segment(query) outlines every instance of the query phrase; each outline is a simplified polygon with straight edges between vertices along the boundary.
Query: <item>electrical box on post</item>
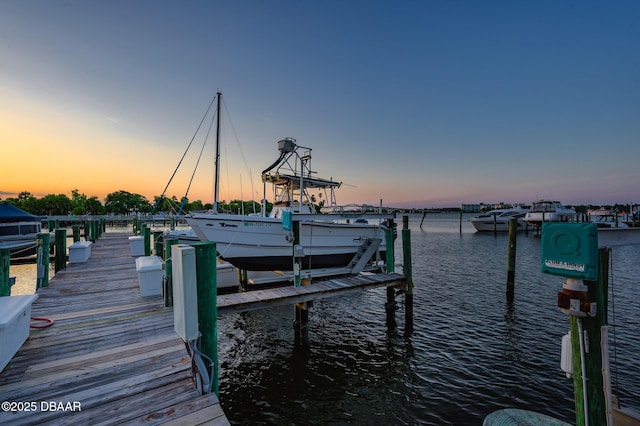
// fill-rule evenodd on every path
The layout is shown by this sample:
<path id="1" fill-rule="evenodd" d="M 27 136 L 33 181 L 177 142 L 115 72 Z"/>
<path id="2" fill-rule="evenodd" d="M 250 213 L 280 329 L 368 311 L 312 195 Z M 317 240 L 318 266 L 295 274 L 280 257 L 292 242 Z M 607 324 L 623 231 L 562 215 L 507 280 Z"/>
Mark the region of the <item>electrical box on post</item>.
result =
<path id="1" fill-rule="evenodd" d="M 196 259 L 195 248 L 191 246 L 182 244 L 178 244 L 171 247 L 172 274 L 174 309 L 174 328 L 177 334 L 185 341 L 191 341 L 197 339 L 199 335 L 198 320 L 197 291 L 196 266 Z"/>
<path id="2" fill-rule="evenodd" d="M 289 211 L 284 211 L 282 215 L 282 224 L 283 230 L 287 231 L 291 231 L 293 230 L 292 217 L 292 213 Z"/>
<path id="3" fill-rule="evenodd" d="M 598 280 L 598 231 L 596 223 L 577 223 L 547 222 L 542 224 L 541 253 L 542 272 L 565 277 L 593 281 Z"/>

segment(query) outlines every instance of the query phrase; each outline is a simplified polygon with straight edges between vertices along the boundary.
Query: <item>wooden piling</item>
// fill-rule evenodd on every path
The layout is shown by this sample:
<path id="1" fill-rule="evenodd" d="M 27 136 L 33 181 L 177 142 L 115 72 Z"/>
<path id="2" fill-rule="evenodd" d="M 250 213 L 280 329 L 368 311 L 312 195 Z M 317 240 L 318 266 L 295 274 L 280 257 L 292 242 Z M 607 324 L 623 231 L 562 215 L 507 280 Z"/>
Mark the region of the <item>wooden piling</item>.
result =
<path id="1" fill-rule="evenodd" d="M 307 347 L 309 343 L 308 330 L 308 310 L 306 304 L 294 304 L 294 319 L 293 323 L 294 333 L 294 342 L 296 347 Z M 294 287 L 298 287 L 302 284 L 301 275 L 302 253 L 299 249 L 300 241 L 300 221 L 292 221 L 292 227 L 294 235 L 293 248 L 293 265 Z"/>
<path id="2" fill-rule="evenodd" d="M 73 242 L 79 242 L 81 237 L 80 236 L 80 226 L 78 225 L 73 225 L 72 229 L 73 235 Z"/>
<path id="3" fill-rule="evenodd" d="M 413 295 L 414 285 L 412 275 L 411 239 L 408 221 L 408 216 L 403 216 L 403 228 L 402 232 L 403 254 L 403 259 L 405 282 L 405 334 L 408 335 L 413 331 Z"/>
<path id="4" fill-rule="evenodd" d="M 171 246 L 179 243 L 179 239 L 175 238 L 164 239 L 164 249 L 165 271 L 165 275 L 163 283 L 164 307 L 173 307 L 173 294 L 172 271 L 172 265 Z"/>
<path id="5" fill-rule="evenodd" d="M 159 256 L 164 259 L 163 244 L 163 231 L 153 231 L 154 251 L 155 255 Z"/>
<path id="6" fill-rule="evenodd" d="M 201 335 L 201 343 L 200 350 L 208 357 L 213 360 L 212 391 L 218 396 L 218 364 L 217 337 L 217 255 L 215 242 L 206 241 L 192 244 L 195 248 L 196 252 L 197 285 L 198 305 L 198 316 L 199 328 Z"/>
<path id="7" fill-rule="evenodd" d="M 9 296 L 11 292 L 10 279 L 10 249 L 0 249 L 0 297 Z"/>
<path id="8" fill-rule="evenodd" d="M 37 262 L 36 271 L 36 289 L 48 287 L 49 283 L 49 273 L 50 251 L 50 233 L 40 233 L 36 241 L 36 264 Z"/>
<path id="9" fill-rule="evenodd" d="M 308 324 L 309 311 L 306 308 L 306 303 L 303 307 L 298 304 L 295 304 L 294 335 L 294 343 L 296 347 L 308 347 L 309 343 Z"/>
<path id="10" fill-rule="evenodd" d="M 570 317 L 572 355 L 576 422 L 576 426 L 591 425 L 602 425 L 607 424 L 606 400 L 603 386 L 601 340 L 601 328 L 607 324 L 608 297 L 608 280 L 610 248 L 599 249 L 598 256 L 599 268 L 597 281 L 583 281 L 587 288 L 587 297 L 589 301 L 597 304 L 596 315 L 592 317 L 588 316 L 582 318 Z M 584 347 L 584 367 L 581 362 L 580 339 L 584 337 Z M 586 391 L 583 387 L 582 375 L 583 369 L 586 375 Z M 579 332 L 578 321 L 582 321 L 583 337 Z M 587 410 L 584 406 L 584 394 L 585 390 L 587 394 Z"/>
<path id="11" fill-rule="evenodd" d="M 387 221 L 386 236 L 386 265 L 387 273 L 393 273 L 395 268 L 394 237 L 394 223 L 393 219 L 388 219 Z M 395 289 L 392 287 L 387 287 L 387 296 L 385 305 L 386 317 L 386 324 L 389 329 L 395 329 L 396 325 L 395 310 L 396 312 Z"/>
<path id="12" fill-rule="evenodd" d="M 512 300 L 514 296 L 515 271 L 516 261 L 517 230 L 517 218 L 511 218 L 509 222 L 508 251 L 508 260 L 507 283 L 507 290 L 506 292 L 508 300 Z"/>
<path id="13" fill-rule="evenodd" d="M 143 225 L 142 234 L 144 238 L 144 250 L 145 256 L 150 256 L 151 254 L 151 231 L 149 227 L 144 224 Z"/>
<path id="14" fill-rule="evenodd" d="M 66 229 L 55 229 L 55 259 L 54 270 L 56 273 L 61 270 L 66 268 Z"/>

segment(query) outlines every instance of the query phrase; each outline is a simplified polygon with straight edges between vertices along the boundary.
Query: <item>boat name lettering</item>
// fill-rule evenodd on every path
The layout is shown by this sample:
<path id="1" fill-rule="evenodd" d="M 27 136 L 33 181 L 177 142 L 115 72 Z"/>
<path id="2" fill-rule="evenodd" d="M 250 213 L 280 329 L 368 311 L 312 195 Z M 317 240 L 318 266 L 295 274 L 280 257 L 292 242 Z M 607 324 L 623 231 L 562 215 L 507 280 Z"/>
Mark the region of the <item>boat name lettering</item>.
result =
<path id="1" fill-rule="evenodd" d="M 573 271 L 584 272 L 585 270 L 585 264 L 577 264 L 560 261 L 545 259 L 545 266 L 558 269 Z"/>
<path id="2" fill-rule="evenodd" d="M 243 222 L 244 227 L 245 226 L 258 227 L 268 227 L 269 225 L 268 223 L 252 222 Z"/>

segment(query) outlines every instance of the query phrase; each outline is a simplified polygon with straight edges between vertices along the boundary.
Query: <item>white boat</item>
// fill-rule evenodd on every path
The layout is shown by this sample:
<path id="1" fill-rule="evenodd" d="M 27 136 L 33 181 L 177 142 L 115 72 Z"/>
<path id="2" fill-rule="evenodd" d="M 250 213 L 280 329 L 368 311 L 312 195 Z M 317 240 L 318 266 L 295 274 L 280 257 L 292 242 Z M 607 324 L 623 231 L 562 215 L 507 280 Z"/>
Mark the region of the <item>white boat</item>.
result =
<path id="1" fill-rule="evenodd" d="M 596 210 L 588 210 L 587 214 L 591 223 L 596 223 L 599 229 L 606 228 L 629 228 L 628 224 L 619 219 L 617 214 L 609 210 L 603 209 Z"/>
<path id="2" fill-rule="evenodd" d="M 9 249 L 12 257 L 24 257 L 35 254 L 36 239 L 41 230 L 41 219 L 12 205 L 2 202 L 0 205 L 0 249 Z"/>
<path id="3" fill-rule="evenodd" d="M 517 230 L 523 230 L 527 227 L 524 218 L 528 210 L 521 207 L 513 207 L 515 208 L 496 209 L 492 210 L 469 219 L 469 220 L 478 232 L 509 232 L 509 223 L 512 218 L 517 218 Z"/>
<path id="4" fill-rule="evenodd" d="M 567 222 L 574 221 L 576 216 L 576 211 L 564 206 L 558 201 L 539 200 L 534 202 L 525 216 L 525 220 L 529 225 L 540 226 L 544 222 Z"/>
<path id="5" fill-rule="evenodd" d="M 301 258 L 301 269 L 311 269 L 345 267 L 356 258 L 357 253 L 377 248 L 381 259 L 385 257 L 385 226 L 382 219 L 394 217 L 391 215 L 371 214 L 344 210 L 342 214 L 321 214 L 316 211 L 310 191 L 323 191 L 323 197 L 334 211 L 340 210 L 335 204 L 334 190 L 340 186 L 342 182 L 315 177 L 310 167 L 311 149 L 297 145 L 295 139 L 288 138 L 278 141 L 279 158 L 268 168 L 262 172 L 262 179 L 265 186 L 262 211 L 265 212 L 266 184 L 272 184 L 275 199 L 272 210 L 268 216 L 220 214 L 215 211 L 208 213 L 192 213 L 185 218 L 200 240 L 216 241 L 218 254 L 221 258 L 239 268 L 252 271 L 269 270 L 293 270 L 294 247 L 297 256 Z M 299 243 L 294 245 L 294 231 L 287 225 L 294 222 L 300 222 Z"/>

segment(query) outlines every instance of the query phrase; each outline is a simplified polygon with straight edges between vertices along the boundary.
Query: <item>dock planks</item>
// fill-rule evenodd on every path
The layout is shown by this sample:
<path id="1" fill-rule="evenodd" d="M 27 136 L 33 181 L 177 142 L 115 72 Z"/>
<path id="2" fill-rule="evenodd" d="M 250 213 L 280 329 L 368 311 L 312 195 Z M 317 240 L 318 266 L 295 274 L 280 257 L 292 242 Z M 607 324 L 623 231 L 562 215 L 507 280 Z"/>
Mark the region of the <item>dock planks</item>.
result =
<path id="1" fill-rule="evenodd" d="M 39 297 L 32 306 L 32 317 L 50 318 L 56 322 L 47 329 L 32 329 L 28 340 L 0 375 L 0 400 L 20 403 L 35 402 L 36 411 L 0 412 L 0 425 L 42 424 L 57 425 L 76 424 L 109 425 L 114 424 L 229 425 L 215 394 L 200 396 L 191 377 L 191 361 L 183 343 L 173 329 L 173 309 L 163 307 L 162 296 L 144 297 L 140 295 L 134 257 L 129 254 L 128 233 L 105 233 L 92 247 L 92 255 L 86 263 L 70 264 L 51 280 L 49 287 L 38 290 Z M 340 277 L 304 286 L 273 288 L 218 296 L 218 314 L 234 313 L 337 296 L 382 286 L 403 287 L 405 278 L 400 274 L 390 273 Z M 75 407 L 78 403 L 82 411 L 50 409 L 49 402 Z"/>
<path id="2" fill-rule="evenodd" d="M 139 290 L 134 258 L 129 255 L 127 233 L 106 233 L 93 245 L 91 257 L 87 263 L 69 265 L 52 279 L 49 287 L 38 290 L 39 297 L 32 306 L 32 316 L 49 318 L 55 321 L 54 326 L 44 329 L 32 329 L 28 340 L 0 375 L 0 400 L 20 403 L 33 402 L 34 411 L 8 412 L 0 411 L 0 425 L 40 424 L 45 425 L 175 424 L 202 424 L 229 425 L 215 394 L 200 396 L 191 377 L 191 361 L 183 343 L 173 330 L 173 309 L 163 307 L 162 297 L 141 297 Z"/>

